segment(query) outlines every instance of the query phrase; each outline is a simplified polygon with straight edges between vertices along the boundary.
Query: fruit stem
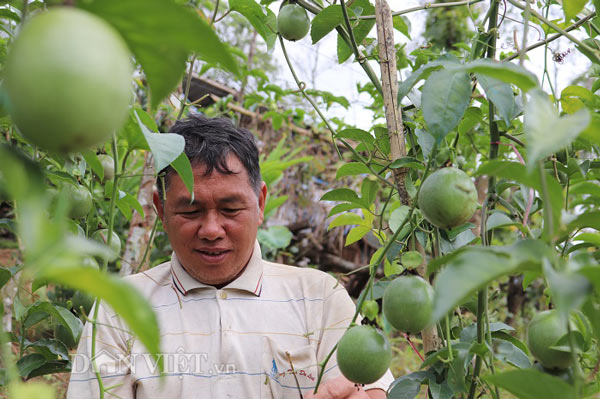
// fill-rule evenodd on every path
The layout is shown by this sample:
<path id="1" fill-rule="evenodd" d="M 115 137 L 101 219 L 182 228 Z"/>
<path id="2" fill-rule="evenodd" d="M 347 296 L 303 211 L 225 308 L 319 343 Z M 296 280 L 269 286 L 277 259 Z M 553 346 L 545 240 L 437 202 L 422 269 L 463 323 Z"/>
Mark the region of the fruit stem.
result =
<path id="1" fill-rule="evenodd" d="M 408 333 L 404 333 L 404 336 L 407 341 L 411 347 L 412 349 L 418 356 L 421 360 L 423 363 L 425 360 L 425 358 L 423 356 L 415 346 L 410 337 Z"/>
<path id="2" fill-rule="evenodd" d="M 450 362 L 453 361 L 453 356 L 451 340 L 450 329 L 450 319 L 448 315 L 449 314 L 446 314 L 445 319 L 445 332 L 446 344 L 448 348 L 448 359 Z"/>

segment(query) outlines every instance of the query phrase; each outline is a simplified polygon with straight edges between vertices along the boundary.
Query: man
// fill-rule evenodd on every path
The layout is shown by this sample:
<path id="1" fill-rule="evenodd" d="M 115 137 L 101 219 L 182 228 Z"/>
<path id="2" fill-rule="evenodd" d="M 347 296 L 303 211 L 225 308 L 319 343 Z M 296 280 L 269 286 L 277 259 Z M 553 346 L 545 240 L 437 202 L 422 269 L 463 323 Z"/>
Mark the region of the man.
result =
<path id="1" fill-rule="evenodd" d="M 251 133 L 234 127 L 227 119 L 210 119 L 197 115 L 175 124 L 171 131 L 182 135 L 186 141 L 185 152 L 192 162 L 194 177 L 194 196 L 190 195 L 180 177 L 170 168 L 164 171 L 164 185 L 159 182 L 154 203 L 174 251 L 171 261 L 126 279 L 151 302 L 159 321 L 166 377 L 162 383 L 145 349 L 126 329 L 114 312 L 102 305 L 100 310 L 96 352 L 105 387 L 111 387 L 108 392 L 122 398 L 285 398 L 311 397 L 320 370 L 318 366 L 325 358 L 344 332 L 355 310 L 352 300 L 334 278 L 318 270 L 281 265 L 262 260 L 256 237 L 259 225 L 263 222 L 267 188 L 260 176 L 258 151 Z M 333 356 L 327 364 L 322 382 L 314 398 L 385 398 L 385 391 L 393 379 L 389 371 L 379 382 L 358 388 L 340 374 Z M 91 369 L 83 367 L 85 356 L 91 353 L 91 326 L 87 323 L 74 362 L 67 398 L 97 397 L 98 387 Z"/>

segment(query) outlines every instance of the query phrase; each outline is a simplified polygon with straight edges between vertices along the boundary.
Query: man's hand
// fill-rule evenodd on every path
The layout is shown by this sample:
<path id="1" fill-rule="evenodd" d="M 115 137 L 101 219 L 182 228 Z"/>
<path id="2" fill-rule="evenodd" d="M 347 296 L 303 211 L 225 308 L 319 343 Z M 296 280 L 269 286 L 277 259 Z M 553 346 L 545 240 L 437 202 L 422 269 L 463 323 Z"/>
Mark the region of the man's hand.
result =
<path id="1" fill-rule="evenodd" d="M 304 396 L 304 399 L 385 399 L 386 395 L 385 391 L 378 389 L 373 389 L 366 392 L 362 387 L 358 386 L 344 377 L 341 376 L 320 385 L 317 394 L 313 394 L 312 391 Z"/>

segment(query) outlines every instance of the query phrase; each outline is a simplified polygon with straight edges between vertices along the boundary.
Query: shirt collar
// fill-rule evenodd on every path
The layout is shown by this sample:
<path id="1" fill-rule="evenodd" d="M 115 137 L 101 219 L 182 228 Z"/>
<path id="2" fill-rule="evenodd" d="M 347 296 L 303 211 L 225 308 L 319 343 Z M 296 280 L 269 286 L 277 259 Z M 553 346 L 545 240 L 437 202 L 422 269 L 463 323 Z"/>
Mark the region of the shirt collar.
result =
<path id="1" fill-rule="evenodd" d="M 255 241 L 253 252 L 249 261 L 241 275 L 222 289 L 234 289 L 243 290 L 259 296 L 262 290 L 262 284 L 263 268 L 262 257 L 259 242 Z M 171 273 L 172 281 L 175 287 L 182 295 L 186 295 L 190 291 L 197 288 L 214 288 L 214 287 L 200 282 L 191 276 L 182 266 L 174 252 L 171 259 Z"/>

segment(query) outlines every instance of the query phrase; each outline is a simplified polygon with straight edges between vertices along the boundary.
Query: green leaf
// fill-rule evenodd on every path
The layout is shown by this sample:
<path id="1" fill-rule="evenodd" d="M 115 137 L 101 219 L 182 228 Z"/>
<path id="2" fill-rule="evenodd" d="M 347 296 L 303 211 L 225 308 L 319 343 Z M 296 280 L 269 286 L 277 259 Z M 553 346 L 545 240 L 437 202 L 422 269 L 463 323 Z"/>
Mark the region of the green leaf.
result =
<path id="1" fill-rule="evenodd" d="M 124 38 L 145 72 L 152 94 L 152 107 L 156 107 L 176 86 L 180 82 L 188 55 L 193 52 L 202 60 L 217 64 L 231 72 L 238 74 L 238 68 L 229 50 L 219 39 L 212 27 L 191 9 L 178 4 L 171 0 L 97 0 L 90 3 L 79 3 L 81 7 L 101 17 L 115 27 Z"/>
<path id="2" fill-rule="evenodd" d="M 400 15 L 393 17 L 393 27 L 401 33 L 405 35 L 408 39 L 411 39 L 410 32 L 410 21 L 407 17 Z"/>
<path id="3" fill-rule="evenodd" d="M 26 355 L 17 361 L 17 366 L 19 373 L 19 375 L 26 378 L 33 371 L 47 362 L 43 355 L 36 353 Z"/>
<path id="4" fill-rule="evenodd" d="M 586 212 L 579 215 L 569 222 L 563 232 L 562 240 L 566 239 L 566 236 L 577 229 L 588 228 L 592 228 L 600 231 L 600 211 L 589 211 L 591 212 Z"/>
<path id="5" fill-rule="evenodd" d="M 487 59 L 479 59 L 465 64 L 461 69 L 467 72 L 482 75 L 502 81 L 506 83 L 514 84 L 525 92 L 530 90 L 539 86 L 537 78 L 534 74 L 528 71 L 524 68 L 509 62 L 500 62 Z"/>
<path id="6" fill-rule="evenodd" d="M 598 64 L 598 59 L 599 55 L 597 49 L 600 48 L 600 41 L 597 39 L 587 38 L 581 42 L 586 45 L 590 48 L 594 50 L 594 54 L 587 49 L 577 45 L 576 48 L 591 61 L 595 64 Z"/>
<path id="7" fill-rule="evenodd" d="M 41 319 L 34 316 L 40 313 L 44 315 L 50 315 L 59 323 L 66 328 L 75 340 L 78 340 L 83 329 L 83 325 L 79 318 L 78 318 L 66 308 L 46 302 L 37 302 L 28 307 L 23 321 L 28 327 L 31 326 Z"/>
<path id="8" fill-rule="evenodd" d="M 186 154 L 183 151 L 175 160 L 171 162 L 171 165 L 175 170 L 183 181 L 191 196 L 192 201 L 194 197 L 194 177 L 192 167 L 190 162 Z"/>
<path id="9" fill-rule="evenodd" d="M 359 208 L 363 207 L 361 205 L 353 203 L 344 203 L 336 205 L 329 211 L 328 217 L 350 210 Z"/>
<path id="10" fill-rule="evenodd" d="M 185 140 L 181 135 L 170 133 L 152 133 L 144 124 L 136 113 L 138 124 L 154 157 L 155 169 L 158 174 L 161 171 L 177 159 L 183 153 L 185 146 Z M 183 167 L 186 165 L 179 165 L 179 167 Z M 185 169 L 182 168 L 185 174 Z"/>
<path id="11" fill-rule="evenodd" d="M 254 0 L 229 0 L 229 6 L 230 10 L 239 12 L 241 14 L 247 19 L 256 30 L 259 35 L 266 41 L 268 51 L 272 49 L 275 43 L 277 37 L 276 18 L 273 12 L 268 8 L 265 9 Z"/>
<path id="12" fill-rule="evenodd" d="M 313 19 L 311 23 L 311 31 L 310 33 L 312 41 L 312 45 L 316 43 L 338 26 L 344 23 L 341 5 L 331 5 L 320 11 Z"/>
<path id="13" fill-rule="evenodd" d="M 434 61 L 428 63 L 422 66 L 408 76 L 405 80 L 400 83 L 398 91 L 398 104 L 404 98 L 421 79 L 427 79 L 431 73 L 444 67 L 454 66 L 458 64 L 458 60 L 454 58 L 442 56 Z"/>
<path id="14" fill-rule="evenodd" d="M 353 213 L 348 212 L 338 216 L 329 225 L 328 230 L 332 229 L 332 228 L 341 226 L 350 225 L 362 225 L 364 221 L 362 217 L 358 215 Z"/>
<path id="15" fill-rule="evenodd" d="M 57 340 L 53 339 L 42 339 L 25 345 L 25 349 L 32 348 L 36 349 L 39 353 L 43 355 L 48 361 L 55 360 L 57 356 L 62 360 L 69 361 L 69 355 L 68 350 L 63 343 Z"/>
<path id="16" fill-rule="evenodd" d="M 588 0 L 563 0 L 562 3 L 566 21 L 569 21 L 575 18 L 578 13 L 581 12 Z"/>
<path id="17" fill-rule="evenodd" d="M 286 200 L 287 202 L 288 196 L 287 195 L 276 197 L 268 196 L 267 199 L 264 211 L 265 217 L 266 218 L 270 215 L 272 211 L 273 211 L 282 205 Z"/>
<path id="18" fill-rule="evenodd" d="M 339 188 L 330 191 L 326 193 L 321 197 L 320 201 L 344 201 L 354 203 L 361 203 L 360 199 L 357 194 L 353 190 L 346 188 Z"/>
<path id="19" fill-rule="evenodd" d="M 434 283 L 434 302 L 433 321 L 437 322 L 453 309 L 483 287 L 501 277 L 517 272 L 521 272 L 526 269 L 539 268 L 539 263 L 547 249 L 541 242 L 533 240 L 522 240 L 511 246 L 497 248 L 493 247 L 484 247 L 474 246 L 468 247 L 461 251 L 455 251 L 442 259 L 446 266 L 437 276 Z"/>
<path id="20" fill-rule="evenodd" d="M 0 288 L 1 288 L 9 281 L 12 276 L 12 274 L 9 269 L 2 267 L 0 267 Z"/>
<path id="21" fill-rule="evenodd" d="M 526 134 L 528 159 L 527 165 L 530 172 L 538 161 L 567 146 L 589 125 L 591 120 L 589 112 L 585 109 L 583 109 L 574 114 L 559 117 L 558 112 L 546 94 L 542 92 L 535 92 L 530 98 L 525 107 L 524 116 L 524 129 Z"/>
<path id="22" fill-rule="evenodd" d="M 484 376 L 483 379 L 490 383 L 495 385 L 502 389 L 506 390 L 521 399 L 573 399 L 577 396 L 573 387 L 559 378 L 538 371 L 533 369 L 520 369 L 493 375 Z"/>
<path id="23" fill-rule="evenodd" d="M 286 248 L 290 243 L 293 237 L 292 232 L 288 228 L 284 226 L 276 225 L 277 226 L 272 226 L 267 229 L 259 229 L 257 237 L 260 243 L 267 247 L 270 251 L 274 251 Z"/>
<path id="24" fill-rule="evenodd" d="M 470 131 L 482 121 L 482 117 L 483 115 L 481 109 L 477 107 L 468 107 L 465 111 L 464 115 L 458 126 L 458 130 L 459 134 L 464 135 Z"/>
<path id="25" fill-rule="evenodd" d="M 393 161 L 389 166 L 389 168 L 393 169 L 400 168 L 411 168 L 418 169 L 422 170 L 426 168 L 424 166 L 418 159 L 411 157 L 402 157 L 404 158 L 399 158 Z"/>
<path id="26" fill-rule="evenodd" d="M 158 359 L 160 339 L 158 322 L 152 308 L 144 297 L 128 283 L 116 277 L 90 267 L 73 267 L 54 264 L 40 270 L 39 277 L 59 284 L 63 284 L 72 288 L 88 293 L 105 301 L 127 324 L 140 341 L 154 358 Z M 162 360 L 158 360 L 159 368 L 162 372 L 163 367 Z"/>
<path id="27" fill-rule="evenodd" d="M 505 122 L 507 126 L 510 126 L 512 121 L 521 111 L 515 100 L 514 94 L 510 84 L 501 81 L 484 75 L 477 75 L 478 82 L 480 83 L 488 98 L 496 107 L 498 113 Z"/>
<path id="28" fill-rule="evenodd" d="M 566 322 L 570 311 L 578 308 L 586 301 L 587 297 L 592 291 L 592 285 L 587 278 L 580 274 L 555 271 L 549 263 L 547 259 L 543 259 L 543 268 L 544 274 L 548 282 L 551 294 L 554 302 L 564 321 Z"/>
<path id="29" fill-rule="evenodd" d="M 487 220 L 486 227 L 487 231 L 500 227 L 510 226 L 513 225 L 518 225 L 511 219 L 505 214 L 501 212 L 494 212 L 489 216 Z"/>
<path id="30" fill-rule="evenodd" d="M 375 137 L 366 131 L 359 129 L 353 128 L 345 129 L 337 132 L 336 138 L 345 138 L 357 141 L 358 142 L 365 142 L 368 144 L 373 144 L 375 141 Z"/>
<path id="31" fill-rule="evenodd" d="M 358 241 L 364 237 L 365 235 L 371 231 L 370 227 L 362 226 L 358 226 L 351 229 L 346 238 L 346 241 L 345 246 L 351 245 L 353 243 Z"/>
<path id="32" fill-rule="evenodd" d="M 509 180 L 513 180 L 526 186 L 533 188 L 542 194 L 543 191 L 539 168 L 535 168 L 532 173 L 528 173 L 525 166 L 517 162 L 511 162 L 494 160 L 483 163 L 476 172 L 476 175 L 489 175 Z M 563 205 L 563 195 L 562 188 L 558 182 L 550 175 L 546 174 L 546 183 L 550 199 L 550 205 L 552 212 L 544 212 L 545 222 L 545 234 L 552 235 L 560 228 L 561 212 Z M 549 218 L 552 214 L 553 226 L 553 232 L 548 231 L 549 227 Z"/>
<path id="33" fill-rule="evenodd" d="M 585 314 L 592 325 L 592 329 L 594 334 L 594 336 L 597 342 L 600 342 L 600 303 L 596 300 L 594 298 L 590 298 L 583 306 L 581 310 Z"/>
<path id="34" fill-rule="evenodd" d="M 445 69 L 433 73 L 426 81 L 423 88 L 422 99 L 422 112 L 429 131 L 436 139 L 438 143 L 453 129 L 458 125 L 471 99 L 471 81 L 468 74 L 451 70 Z"/>
<path id="35" fill-rule="evenodd" d="M 359 47 L 375 24 L 375 19 L 369 19 L 367 20 L 361 20 L 358 25 L 353 27 L 353 31 L 356 43 Z M 369 0 L 355 0 L 349 8 L 348 6 L 349 15 L 375 15 L 375 8 L 371 5 Z M 337 49 L 338 61 L 340 64 L 347 60 L 353 53 L 353 51 L 347 43 L 338 35 Z"/>
<path id="36" fill-rule="evenodd" d="M 336 179 L 340 179 L 342 177 L 349 176 L 353 176 L 361 174 L 366 174 L 371 173 L 367 166 L 362 163 L 358 162 L 352 162 L 350 163 L 346 163 L 340 166 L 337 171 L 336 175 Z"/>
<path id="37" fill-rule="evenodd" d="M 369 178 L 365 178 L 362 183 L 361 188 L 361 200 L 365 205 L 370 206 L 375 201 L 377 192 L 379 188 L 378 182 L 370 179 Z"/>
<path id="38" fill-rule="evenodd" d="M 96 174 L 101 182 L 104 178 L 104 170 L 95 152 L 90 150 L 86 150 L 81 153 L 85 160 L 87 164 L 91 167 L 92 171 Z"/>
<path id="39" fill-rule="evenodd" d="M 402 223 L 405 220 L 409 213 L 410 209 L 407 205 L 401 205 L 393 211 L 391 215 L 388 223 L 391 230 L 395 233 Z M 408 221 L 405 225 L 406 226 L 410 225 Z"/>

